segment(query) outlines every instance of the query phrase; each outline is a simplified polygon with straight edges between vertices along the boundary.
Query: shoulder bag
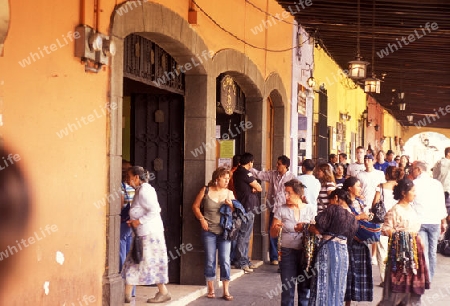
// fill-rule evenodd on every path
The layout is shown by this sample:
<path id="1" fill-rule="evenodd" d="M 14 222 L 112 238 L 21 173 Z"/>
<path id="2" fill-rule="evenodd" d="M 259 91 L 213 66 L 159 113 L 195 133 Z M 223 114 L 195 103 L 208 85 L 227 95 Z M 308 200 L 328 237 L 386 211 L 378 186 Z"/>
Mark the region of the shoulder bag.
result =
<path id="1" fill-rule="evenodd" d="M 209 190 L 209 186 L 205 186 L 205 190 L 204 195 L 202 201 L 200 205 L 200 210 L 203 216 L 204 212 L 204 208 L 206 201 L 207 203 L 206 195 L 208 194 Z"/>
<path id="2" fill-rule="evenodd" d="M 384 203 L 384 197 L 383 184 L 381 184 L 381 193 L 379 201 L 371 208 L 371 212 L 373 213 L 373 217 L 371 221 L 372 223 L 383 224 L 386 213 L 386 209 Z"/>
<path id="3" fill-rule="evenodd" d="M 131 252 L 131 257 L 132 259 L 135 264 L 139 264 L 143 259 L 143 244 L 142 237 L 137 235 L 137 233 L 136 229 L 132 226 L 131 226 L 134 233 L 134 237 Z"/>
<path id="4" fill-rule="evenodd" d="M 376 242 L 380 240 L 381 230 L 381 225 L 369 221 L 363 220 L 358 220 L 359 225 L 359 229 L 355 235 L 356 240 L 360 242 L 362 242 L 368 244 Z M 354 208 L 350 205 L 349 206 L 352 211 L 355 215 L 359 215 L 358 214 Z"/>

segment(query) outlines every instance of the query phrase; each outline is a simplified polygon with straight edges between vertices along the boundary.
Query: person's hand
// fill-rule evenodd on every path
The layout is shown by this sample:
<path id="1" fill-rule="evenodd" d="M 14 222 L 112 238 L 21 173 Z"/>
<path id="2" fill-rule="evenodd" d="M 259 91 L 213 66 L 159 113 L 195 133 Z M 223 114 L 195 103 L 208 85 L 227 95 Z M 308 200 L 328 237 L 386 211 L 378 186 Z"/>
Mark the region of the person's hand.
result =
<path id="1" fill-rule="evenodd" d="M 445 233 L 447 228 L 447 224 L 445 224 L 441 223 L 441 234 Z"/>
<path id="2" fill-rule="evenodd" d="M 303 224 L 302 223 L 298 223 L 294 226 L 294 230 L 297 232 L 298 232 L 302 231 L 303 227 Z"/>
<path id="3" fill-rule="evenodd" d="M 357 220 L 368 220 L 369 218 L 369 217 L 366 212 L 363 212 L 361 213 L 357 216 L 356 217 Z"/>
<path id="4" fill-rule="evenodd" d="M 200 220 L 200 224 L 202 228 L 204 231 L 208 231 L 208 221 L 207 223 L 206 218 L 205 220 L 204 218 Z"/>
<path id="5" fill-rule="evenodd" d="M 320 233 L 317 229 L 314 224 L 310 224 L 309 228 L 309 232 L 315 235 L 319 235 Z"/>
<path id="6" fill-rule="evenodd" d="M 223 202 L 226 204 L 231 208 L 233 209 L 234 207 L 231 200 L 229 199 L 227 199 Z"/>
<path id="7" fill-rule="evenodd" d="M 254 188 L 252 188 L 252 193 L 256 193 L 258 191 Z"/>
<path id="8" fill-rule="evenodd" d="M 137 228 L 140 224 L 141 224 L 139 220 L 128 220 L 127 223 L 129 227 Z"/>

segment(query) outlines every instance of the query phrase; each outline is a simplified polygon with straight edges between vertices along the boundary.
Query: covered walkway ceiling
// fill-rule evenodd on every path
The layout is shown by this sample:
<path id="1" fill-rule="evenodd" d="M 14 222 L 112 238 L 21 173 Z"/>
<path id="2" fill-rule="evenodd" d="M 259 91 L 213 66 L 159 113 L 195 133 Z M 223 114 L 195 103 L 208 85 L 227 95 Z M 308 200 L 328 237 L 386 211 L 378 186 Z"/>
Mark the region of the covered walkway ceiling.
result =
<path id="1" fill-rule="evenodd" d="M 372 63 L 372 42 L 375 42 L 374 71 L 378 78 L 383 78 L 380 94 L 373 94 L 376 100 L 391 112 L 402 125 L 411 125 L 425 118 L 427 114 L 438 114 L 426 121 L 429 127 L 450 128 L 450 0 L 375 0 L 375 22 L 372 28 L 373 12 L 373 0 L 360 0 L 360 53 L 364 60 Z M 315 38 L 317 44 L 327 52 L 343 69 L 347 69 L 349 61 L 356 57 L 358 25 L 357 0 L 312 0 L 312 5 L 299 9 L 299 1 L 277 0 L 288 11 L 294 12 L 296 20 Z M 406 111 L 399 111 L 399 101 L 397 92 L 405 92 Z M 413 123 L 408 123 L 406 115 L 414 115 Z M 368 76 L 372 75 L 372 66 L 368 65 Z"/>

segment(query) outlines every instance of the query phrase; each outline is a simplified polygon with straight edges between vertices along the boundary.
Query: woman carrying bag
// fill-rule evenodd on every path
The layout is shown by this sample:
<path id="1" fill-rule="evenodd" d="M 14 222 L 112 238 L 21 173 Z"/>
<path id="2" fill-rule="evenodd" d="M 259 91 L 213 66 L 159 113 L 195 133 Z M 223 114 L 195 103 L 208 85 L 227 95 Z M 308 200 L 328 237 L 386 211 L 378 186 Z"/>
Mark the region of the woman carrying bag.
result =
<path id="1" fill-rule="evenodd" d="M 131 299 L 131 293 L 133 285 L 149 285 L 156 284 L 159 290 L 154 297 L 147 300 L 147 303 L 162 303 L 170 300 L 171 296 L 165 285 L 169 281 L 168 276 L 168 263 L 167 250 L 164 235 L 164 228 L 160 213 L 161 209 L 157 197 L 155 189 L 148 183 L 149 177 L 149 173 L 144 168 L 137 166 L 132 166 L 127 173 L 127 183 L 136 190 L 130 209 L 130 220 L 126 222 L 133 228 L 135 235 L 142 241 L 142 256 L 139 258 L 132 256 L 136 249 L 130 251 L 124 264 L 122 275 L 125 279 L 125 303 L 130 303 Z M 134 241 L 132 248 L 136 248 L 138 241 Z"/>

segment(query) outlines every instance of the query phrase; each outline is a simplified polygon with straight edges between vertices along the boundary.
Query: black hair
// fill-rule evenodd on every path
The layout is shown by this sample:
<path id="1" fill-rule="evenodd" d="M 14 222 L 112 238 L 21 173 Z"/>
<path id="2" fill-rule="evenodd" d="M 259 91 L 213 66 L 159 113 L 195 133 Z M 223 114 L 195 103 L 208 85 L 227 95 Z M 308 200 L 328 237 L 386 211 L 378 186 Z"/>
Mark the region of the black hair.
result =
<path id="1" fill-rule="evenodd" d="M 149 172 L 142 167 L 140 166 L 133 166 L 128 169 L 133 175 L 138 175 L 141 182 L 143 182 L 148 183 L 150 176 Z"/>
<path id="2" fill-rule="evenodd" d="M 355 177 L 351 176 L 352 177 L 349 177 L 344 181 L 342 189 L 346 190 L 344 191 L 349 191 L 349 188 L 354 186 L 354 185 L 360 180 Z"/>
<path id="3" fill-rule="evenodd" d="M 341 153 L 338 155 L 344 158 L 347 159 L 347 154 L 345 153 Z"/>
<path id="4" fill-rule="evenodd" d="M 294 193 L 300 196 L 304 195 L 304 189 L 306 186 L 302 184 L 299 180 L 295 179 L 293 179 L 288 181 L 283 185 L 286 187 L 290 187 L 293 189 Z"/>
<path id="5" fill-rule="evenodd" d="M 280 160 L 282 164 L 286 166 L 288 169 L 290 165 L 290 160 L 286 155 L 282 155 L 278 157 L 277 160 Z"/>
<path id="6" fill-rule="evenodd" d="M 253 154 L 246 152 L 245 153 L 241 155 L 240 164 L 242 165 L 246 165 L 251 162 L 254 161 L 254 157 Z"/>
<path id="7" fill-rule="evenodd" d="M 315 165 L 312 159 L 305 159 L 302 164 L 302 168 L 303 166 L 305 169 L 305 170 L 309 171 L 313 171 L 315 167 Z"/>
<path id="8" fill-rule="evenodd" d="M 394 198 L 396 200 L 400 200 L 404 198 L 406 193 L 410 191 L 413 187 L 414 185 L 412 181 L 408 179 L 402 179 L 398 181 L 397 185 L 393 188 Z"/>
<path id="9" fill-rule="evenodd" d="M 353 204 L 352 203 L 349 192 L 344 190 L 341 188 L 336 188 L 336 189 L 332 191 L 328 197 L 329 199 L 333 199 L 336 196 L 340 199 L 344 201 L 349 205 Z"/>

